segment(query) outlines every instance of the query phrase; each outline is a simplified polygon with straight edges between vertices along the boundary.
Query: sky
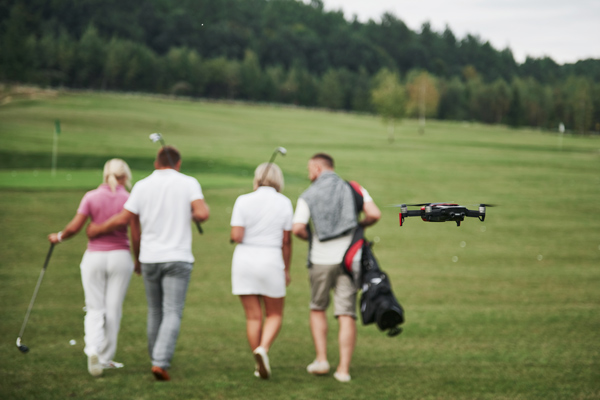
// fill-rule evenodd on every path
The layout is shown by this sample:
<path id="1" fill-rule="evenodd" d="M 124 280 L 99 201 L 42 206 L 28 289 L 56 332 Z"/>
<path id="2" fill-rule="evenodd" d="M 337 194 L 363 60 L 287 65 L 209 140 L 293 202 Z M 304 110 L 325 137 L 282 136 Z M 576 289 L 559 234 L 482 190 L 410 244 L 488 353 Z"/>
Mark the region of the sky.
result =
<path id="1" fill-rule="evenodd" d="M 367 22 L 370 18 L 379 23 L 382 13 L 390 12 L 405 23 L 412 31 L 420 32 L 423 22 L 429 22 L 433 30 L 441 33 L 447 25 L 459 40 L 469 34 L 480 37 L 483 42 L 488 41 L 497 50 L 510 48 L 516 61 L 522 64 L 527 56 L 537 58 L 548 56 L 559 64 L 570 63 L 589 58 L 600 59 L 600 0 L 323 0 L 325 11 L 343 11 L 346 19 L 352 20 L 355 14 L 360 22 Z"/>

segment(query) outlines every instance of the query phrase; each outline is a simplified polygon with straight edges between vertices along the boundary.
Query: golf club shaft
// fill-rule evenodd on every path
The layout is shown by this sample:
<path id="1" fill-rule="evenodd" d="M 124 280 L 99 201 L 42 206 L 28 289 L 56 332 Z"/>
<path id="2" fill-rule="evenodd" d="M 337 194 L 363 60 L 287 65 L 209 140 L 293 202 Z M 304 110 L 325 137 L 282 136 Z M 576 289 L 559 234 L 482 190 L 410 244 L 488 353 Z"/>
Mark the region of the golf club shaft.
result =
<path id="1" fill-rule="evenodd" d="M 47 254 L 46 258 L 35 288 L 34 293 L 29 305 L 24 321 L 19 334 L 19 339 L 22 338 L 25 328 L 27 324 L 30 313 L 33 307 L 33 305 L 37 296 L 38 291 L 42 281 L 49 262 L 50 257 L 52 253 L 54 247 L 54 243 L 52 243 Z"/>
<path id="2" fill-rule="evenodd" d="M 175 169 L 175 165 L 173 162 L 168 149 L 166 149 L 166 145 L 164 141 L 161 136 L 160 140 L 163 150 L 166 154 L 169 164 L 171 167 L 171 168 Z"/>
<path id="3" fill-rule="evenodd" d="M 271 166 L 279 151 L 279 149 L 276 149 L 272 155 L 270 160 L 269 161 L 267 166 L 264 171 L 260 181 L 259 182 L 259 186 L 262 185 L 263 181 L 264 181 Z"/>

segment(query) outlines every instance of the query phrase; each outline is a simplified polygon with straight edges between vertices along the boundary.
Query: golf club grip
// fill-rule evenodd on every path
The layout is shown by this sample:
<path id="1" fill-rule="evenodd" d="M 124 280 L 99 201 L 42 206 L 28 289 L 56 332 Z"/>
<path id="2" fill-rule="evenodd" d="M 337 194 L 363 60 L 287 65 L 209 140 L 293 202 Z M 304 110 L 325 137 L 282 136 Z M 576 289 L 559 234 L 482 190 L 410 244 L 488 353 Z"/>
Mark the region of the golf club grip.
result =
<path id="1" fill-rule="evenodd" d="M 47 267 L 51 256 L 55 245 L 54 243 L 51 243 L 50 247 L 45 260 L 43 268 L 45 270 Z"/>
<path id="2" fill-rule="evenodd" d="M 196 225 L 199 233 L 202 234 L 203 234 L 203 230 L 199 222 L 196 222 Z"/>

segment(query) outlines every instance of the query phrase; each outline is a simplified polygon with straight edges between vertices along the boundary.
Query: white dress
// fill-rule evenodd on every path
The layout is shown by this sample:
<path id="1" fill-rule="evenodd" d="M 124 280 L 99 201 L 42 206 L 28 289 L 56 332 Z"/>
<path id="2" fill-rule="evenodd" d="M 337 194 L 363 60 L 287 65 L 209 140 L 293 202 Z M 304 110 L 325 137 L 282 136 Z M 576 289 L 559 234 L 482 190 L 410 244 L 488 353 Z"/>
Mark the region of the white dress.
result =
<path id="1" fill-rule="evenodd" d="M 285 268 L 282 253 L 283 231 L 291 231 L 293 211 L 292 203 L 287 197 L 279 193 L 273 187 L 259 187 L 256 191 L 239 196 L 236 201 L 232 213 L 231 226 L 244 227 L 244 237 L 242 243 L 237 245 L 233 255 L 232 266 L 232 294 L 237 295 L 262 295 L 274 298 L 284 297 L 286 293 L 285 276 Z"/>

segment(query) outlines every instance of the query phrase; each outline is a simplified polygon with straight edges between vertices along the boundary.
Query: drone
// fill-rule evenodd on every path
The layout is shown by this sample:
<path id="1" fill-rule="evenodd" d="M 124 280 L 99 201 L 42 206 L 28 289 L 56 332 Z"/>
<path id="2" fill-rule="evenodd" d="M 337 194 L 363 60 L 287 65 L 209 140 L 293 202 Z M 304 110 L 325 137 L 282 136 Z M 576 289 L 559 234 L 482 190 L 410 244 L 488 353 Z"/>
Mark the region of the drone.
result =
<path id="1" fill-rule="evenodd" d="M 469 210 L 467 207 L 452 203 L 424 203 L 420 204 L 402 204 L 394 206 L 401 208 L 399 219 L 400 226 L 403 226 L 406 217 L 421 217 L 423 221 L 430 222 L 441 222 L 452 221 L 456 222 L 457 226 L 460 226 L 465 217 L 474 217 L 484 222 L 486 214 L 486 207 L 494 207 L 490 204 L 479 204 L 478 210 Z M 409 210 L 408 207 L 421 207 L 420 210 Z"/>

